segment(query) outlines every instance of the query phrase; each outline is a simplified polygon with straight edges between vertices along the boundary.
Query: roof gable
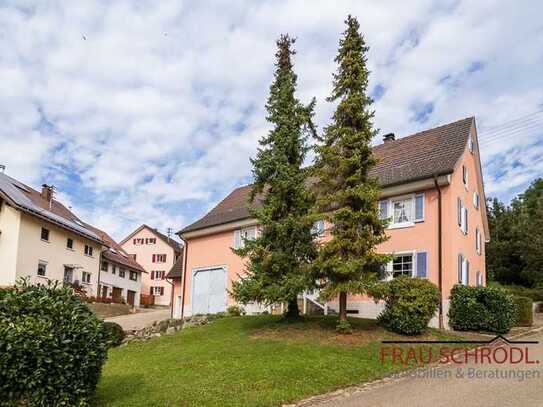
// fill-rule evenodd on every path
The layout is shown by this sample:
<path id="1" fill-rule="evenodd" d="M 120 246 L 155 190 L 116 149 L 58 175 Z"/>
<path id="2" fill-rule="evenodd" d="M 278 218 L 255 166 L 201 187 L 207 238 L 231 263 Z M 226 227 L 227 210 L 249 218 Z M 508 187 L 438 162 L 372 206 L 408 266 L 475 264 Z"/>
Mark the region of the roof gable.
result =
<path id="1" fill-rule="evenodd" d="M 149 226 L 145 224 L 143 224 L 132 232 L 120 242 L 120 245 L 123 245 L 141 231 L 146 229 L 152 233 L 163 241 L 171 247 L 176 253 L 180 253 L 182 250 L 182 246 L 180 243 L 158 231 L 158 230 Z"/>

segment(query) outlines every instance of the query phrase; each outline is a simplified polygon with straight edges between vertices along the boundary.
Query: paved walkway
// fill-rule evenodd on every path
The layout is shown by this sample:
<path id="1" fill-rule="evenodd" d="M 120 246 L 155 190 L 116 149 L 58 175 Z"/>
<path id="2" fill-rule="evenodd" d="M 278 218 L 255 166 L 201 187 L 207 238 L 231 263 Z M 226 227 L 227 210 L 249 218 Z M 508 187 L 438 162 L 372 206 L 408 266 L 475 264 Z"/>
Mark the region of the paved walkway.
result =
<path id="1" fill-rule="evenodd" d="M 159 321 L 164 320 L 170 318 L 170 309 L 156 309 L 148 310 L 142 309 L 141 312 L 109 318 L 104 320 L 118 323 L 125 330 L 135 330 L 142 329 L 153 324 L 154 321 Z"/>
<path id="2" fill-rule="evenodd" d="M 396 380 L 380 385 L 376 385 L 348 396 L 322 403 L 314 404 L 314 406 L 341 407 L 475 407 L 483 406 L 488 407 L 539 407 L 543 406 L 543 331 L 533 335 L 523 337 L 517 340 L 540 341 L 538 345 L 515 345 L 521 347 L 527 346 L 529 350 L 529 359 L 534 360 L 539 360 L 538 364 L 525 365 L 525 363 L 500 365 L 499 371 L 514 371 L 517 375 L 517 379 L 511 378 L 507 379 L 457 378 L 457 366 L 446 366 L 440 369 L 449 373 L 451 378 L 418 378 L 412 377 Z M 519 372 L 528 370 L 540 373 L 538 378 L 519 380 Z M 486 372 L 495 371 L 496 365 L 489 367 L 478 367 L 471 364 L 463 367 L 464 372 L 471 368 Z"/>

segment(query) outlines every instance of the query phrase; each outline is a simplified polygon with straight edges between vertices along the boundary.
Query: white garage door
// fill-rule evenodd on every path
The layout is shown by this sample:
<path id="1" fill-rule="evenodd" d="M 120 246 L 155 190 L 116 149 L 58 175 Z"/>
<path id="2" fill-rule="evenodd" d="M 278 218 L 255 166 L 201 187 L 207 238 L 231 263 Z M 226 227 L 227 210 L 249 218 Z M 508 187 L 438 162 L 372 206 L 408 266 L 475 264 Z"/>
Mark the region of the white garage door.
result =
<path id="1" fill-rule="evenodd" d="M 226 311 L 226 281 L 224 269 L 220 268 L 200 270 L 194 273 L 193 282 L 193 301 L 192 314 L 213 314 Z"/>

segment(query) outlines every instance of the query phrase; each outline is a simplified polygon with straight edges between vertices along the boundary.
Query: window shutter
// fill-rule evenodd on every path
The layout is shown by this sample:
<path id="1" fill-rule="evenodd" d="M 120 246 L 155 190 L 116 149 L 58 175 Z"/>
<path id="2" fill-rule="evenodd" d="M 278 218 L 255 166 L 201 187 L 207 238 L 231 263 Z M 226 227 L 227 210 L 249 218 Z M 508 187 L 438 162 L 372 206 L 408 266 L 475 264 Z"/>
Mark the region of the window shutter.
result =
<path id="1" fill-rule="evenodd" d="M 151 271 L 151 280 L 154 280 L 155 276 L 155 271 Z"/>
<path id="2" fill-rule="evenodd" d="M 457 217 L 458 225 L 461 226 L 462 226 L 462 202 L 460 198 L 457 198 Z"/>
<path id="3" fill-rule="evenodd" d="M 153 295 L 153 291 L 154 291 L 152 286 L 151 288 L 150 286 L 150 295 Z"/>
<path id="4" fill-rule="evenodd" d="M 467 235 L 469 231 L 468 222 L 468 209 L 466 208 L 464 208 L 464 223 L 465 221 L 464 228 L 465 232 Z"/>
<path id="5" fill-rule="evenodd" d="M 462 283 L 462 278 L 463 262 L 463 258 L 462 254 L 459 254 L 458 257 L 458 283 Z"/>
<path id="6" fill-rule="evenodd" d="M 469 275 L 469 271 L 470 267 L 469 267 L 470 265 L 468 260 L 466 260 L 466 280 L 465 284 L 468 285 L 469 285 L 469 280 L 470 282 Z"/>
<path id="7" fill-rule="evenodd" d="M 389 201 L 387 200 L 383 200 L 379 201 L 379 207 L 380 211 L 379 216 L 380 214 L 380 219 L 386 219 L 389 217 L 388 213 Z"/>
<path id="8" fill-rule="evenodd" d="M 427 252 L 417 252 L 416 257 L 417 277 L 422 278 L 427 278 L 427 270 L 428 266 L 427 261 Z"/>
<path id="9" fill-rule="evenodd" d="M 419 222 L 424 220 L 424 193 L 420 193 L 415 196 L 415 222 Z"/>
<path id="10" fill-rule="evenodd" d="M 163 258 L 164 261 L 162 262 L 166 263 L 167 261 L 167 254 L 164 254 L 163 257 Z"/>
<path id="11" fill-rule="evenodd" d="M 164 287 L 160 287 L 160 295 L 163 296 L 164 294 Z"/>
<path id="12" fill-rule="evenodd" d="M 239 249 L 241 246 L 241 230 L 237 229 L 239 230 L 235 230 L 234 235 L 234 247 L 235 249 Z"/>
<path id="13" fill-rule="evenodd" d="M 156 256 L 154 253 L 152 256 L 152 262 L 155 263 L 156 261 Z"/>

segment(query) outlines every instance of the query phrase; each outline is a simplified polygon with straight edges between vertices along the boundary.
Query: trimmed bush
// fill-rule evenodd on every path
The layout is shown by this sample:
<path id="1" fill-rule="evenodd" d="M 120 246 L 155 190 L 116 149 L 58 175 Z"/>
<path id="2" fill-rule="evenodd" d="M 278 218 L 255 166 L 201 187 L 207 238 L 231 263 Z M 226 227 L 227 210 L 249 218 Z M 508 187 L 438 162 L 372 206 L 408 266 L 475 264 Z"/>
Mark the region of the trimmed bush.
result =
<path id="1" fill-rule="evenodd" d="M 229 307 L 228 305 L 226 312 L 228 315 L 229 316 L 238 316 L 245 315 L 245 311 L 241 306 L 235 305 L 230 305 Z"/>
<path id="2" fill-rule="evenodd" d="M 103 322 L 103 326 L 105 330 L 107 339 L 109 346 L 115 347 L 120 345 L 125 337 L 125 333 L 122 327 L 118 324 L 114 322 Z"/>
<path id="3" fill-rule="evenodd" d="M 463 331 L 471 330 L 480 331 L 485 331 L 497 333 L 507 333 L 514 324 L 516 315 L 516 308 L 513 300 L 513 296 L 502 289 L 494 287 L 475 287 L 460 285 L 455 285 L 451 291 L 450 301 L 449 318 L 449 324 L 453 329 Z"/>
<path id="4" fill-rule="evenodd" d="M 71 288 L 64 288 L 57 284 L 39 285 L 29 285 L 24 280 L 14 288 L 0 290 L 0 405 L 49 406 L 85 406 L 89 404 L 95 391 L 107 352 L 107 339 L 102 323 L 74 293 Z"/>
<path id="5" fill-rule="evenodd" d="M 527 297 L 517 296 L 513 297 L 516 307 L 515 326 L 533 326 L 533 302 L 531 298 Z"/>
<path id="6" fill-rule="evenodd" d="M 398 277 L 384 284 L 381 290 L 374 290 L 373 294 L 377 295 L 376 299 L 384 299 L 386 302 L 385 310 L 379 315 L 378 322 L 389 330 L 406 335 L 415 335 L 420 334 L 426 329 L 429 322 L 436 312 L 439 305 L 440 297 L 439 290 L 436 285 L 425 279 L 405 277 Z"/>

